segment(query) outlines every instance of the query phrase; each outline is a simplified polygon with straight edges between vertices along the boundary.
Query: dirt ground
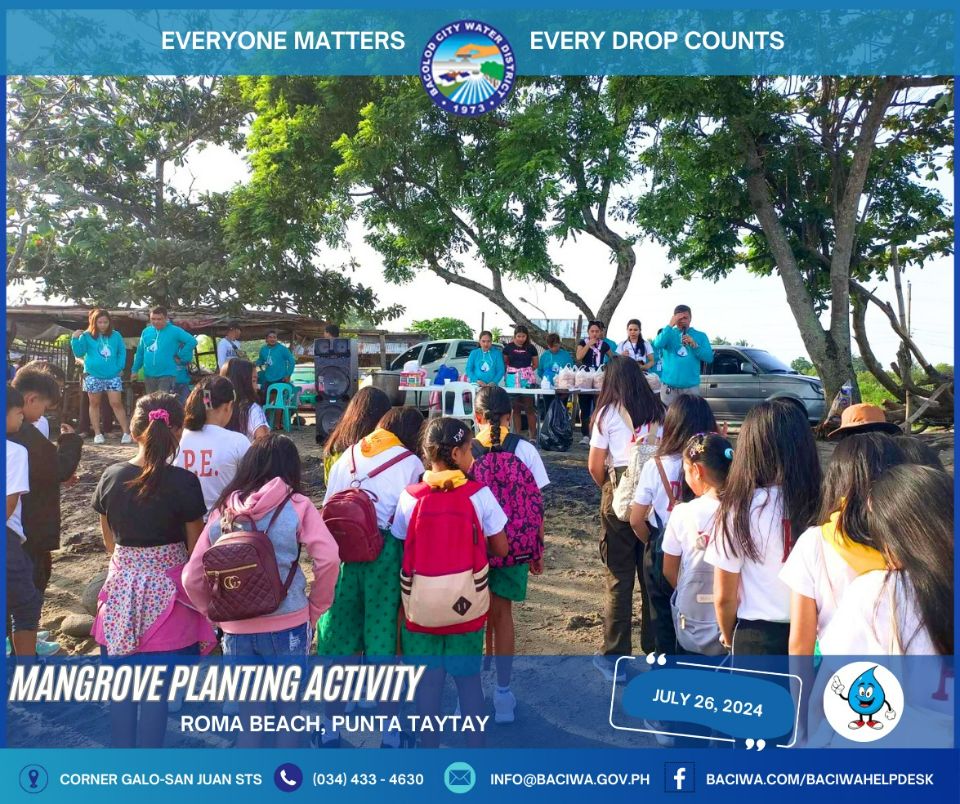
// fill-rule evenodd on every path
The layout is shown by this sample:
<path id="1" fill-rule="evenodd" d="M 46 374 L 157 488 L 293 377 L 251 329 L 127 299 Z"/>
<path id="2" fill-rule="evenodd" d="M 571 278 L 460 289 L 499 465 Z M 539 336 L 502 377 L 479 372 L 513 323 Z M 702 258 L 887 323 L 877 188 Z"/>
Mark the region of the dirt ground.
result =
<path id="1" fill-rule="evenodd" d="M 551 484 L 545 489 L 546 535 L 545 574 L 530 579 L 527 602 L 515 605 L 518 655 L 578 655 L 595 653 L 601 645 L 601 624 L 603 577 L 597 546 L 599 527 L 599 492 L 586 471 L 587 449 L 576 444 L 569 453 L 543 453 Z M 90 580 L 107 568 L 108 560 L 103 550 L 97 517 L 89 504 L 102 470 L 111 463 L 128 459 L 135 453 L 132 448 L 119 446 L 119 437 L 113 434 L 106 445 L 96 447 L 87 441 L 76 487 L 64 490 L 63 503 L 62 549 L 54 554 L 53 574 L 44 605 L 41 626 L 61 643 L 64 653 L 99 653 L 93 639 L 75 639 L 60 633 L 58 628 L 67 614 L 84 611 L 80 596 Z M 312 426 L 293 434 L 304 460 L 305 476 L 313 500 L 319 504 L 323 496 L 322 468 Z M 940 452 L 941 460 L 953 471 L 953 432 L 939 432 L 920 435 Z M 826 462 L 832 452 L 832 444 L 820 442 L 821 456 Z M 639 598 L 637 594 L 634 625 L 639 629 Z M 638 629 L 634 636 L 634 645 L 639 645 Z"/>

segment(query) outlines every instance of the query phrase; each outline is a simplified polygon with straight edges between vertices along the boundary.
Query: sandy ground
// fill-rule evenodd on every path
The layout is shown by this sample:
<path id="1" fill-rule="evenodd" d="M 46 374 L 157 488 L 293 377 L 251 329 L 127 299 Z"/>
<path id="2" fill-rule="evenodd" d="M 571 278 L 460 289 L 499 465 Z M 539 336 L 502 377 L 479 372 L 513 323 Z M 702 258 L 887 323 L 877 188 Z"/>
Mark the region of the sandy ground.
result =
<path id="1" fill-rule="evenodd" d="M 544 575 L 530 578 L 527 602 L 515 605 L 518 655 L 563 655 L 592 654 L 600 647 L 603 577 L 597 546 L 599 529 L 599 492 L 586 471 L 586 448 L 576 445 L 569 453 L 547 453 L 543 455 L 551 482 L 545 491 L 547 544 Z M 63 492 L 62 549 L 54 554 L 54 568 L 43 611 L 41 628 L 49 629 L 67 653 L 90 653 L 99 650 L 93 640 L 76 640 L 58 633 L 59 624 L 69 612 L 82 612 L 81 593 L 90 579 L 107 568 L 108 559 L 103 551 L 97 518 L 89 504 L 101 473 L 108 464 L 131 457 L 134 449 L 119 446 L 119 436 L 113 435 L 105 446 L 95 447 L 87 441 L 77 485 Z M 294 434 L 305 464 L 305 478 L 314 501 L 319 504 L 323 495 L 322 468 L 312 426 Z M 953 433 L 930 433 L 921 436 L 939 450 L 942 462 L 953 468 Z M 821 456 L 828 461 L 833 445 L 821 441 Z M 635 626 L 639 626 L 639 595 L 636 596 Z M 639 645 L 639 632 L 635 631 L 634 643 Z"/>
<path id="2" fill-rule="evenodd" d="M 591 667 L 589 656 L 600 648 L 603 577 L 597 548 L 599 493 L 585 470 L 587 449 L 578 445 L 568 453 L 546 453 L 544 457 L 552 483 L 545 491 L 547 516 L 546 573 L 531 579 L 527 601 L 516 606 L 517 654 L 548 656 L 538 662 L 520 658 L 514 668 L 513 687 L 520 701 L 514 726 L 488 726 L 486 740 L 489 747 L 656 747 L 652 735 L 611 729 L 607 719 L 614 708 L 610 685 Z M 104 466 L 130 457 L 134 450 L 120 446 L 116 435 L 105 446 L 86 448 L 77 485 L 64 492 L 62 549 L 54 555 L 54 570 L 43 611 L 42 623 L 60 643 L 65 654 L 94 654 L 100 651 L 92 639 L 76 640 L 59 633 L 59 626 L 67 613 L 84 611 L 80 597 L 89 580 L 107 568 L 96 518 L 89 502 Z M 39 705 L 12 705 L 8 711 L 8 744 L 41 747 L 99 747 L 109 743 L 109 720 L 104 706 L 76 705 L 49 708 Z M 170 714 L 165 745 L 172 747 L 230 747 L 233 737 L 226 733 L 184 734 L 177 714 Z M 318 504 L 323 496 L 322 469 L 312 427 L 294 435 L 302 454 L 311 495 Z M 952 469 L 953 433 L 926 435 Z M 379 731 L 344 736 L 344 747 L 376 747 L 379 742 Z M 444 695 L 444 713 L 453 714 L 457 697 L 449 680 Z M 482 677 L 487 699 L 491 700 L 495 674 L 489 669 Z M 184 712 L 220 715 L 220 706 L 188 707 Z M 634 645 L 639 645 L 639 595 L 635 596 Z M 463 738 L 459 736 L 443 739 L 444 746 L 463 745 Z M 628 672 L 645 669 L 643 659 L 637 659 Z M 828 459 L 833 446 L 822 444 L 821 457 Z M 620 698 L 622 686 L 618 686 L 614 698 Z M 356 715 L 372 713 L 357 709 Z"/>

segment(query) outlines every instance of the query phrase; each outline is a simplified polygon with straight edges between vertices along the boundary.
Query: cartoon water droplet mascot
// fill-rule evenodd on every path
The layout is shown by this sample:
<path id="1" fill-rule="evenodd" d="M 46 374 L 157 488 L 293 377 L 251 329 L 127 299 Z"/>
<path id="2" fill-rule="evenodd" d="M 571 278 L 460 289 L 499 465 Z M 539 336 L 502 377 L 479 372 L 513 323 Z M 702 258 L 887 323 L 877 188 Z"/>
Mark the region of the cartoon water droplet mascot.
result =
<path id="1" fill-rule="evenodd" d="M 876 666 L 863 673 L 853 681 L 849 696 L 844 694 L 844 686 L 839 677 L 835 675 L 831 687 L 832 691 L 848 703 L 853 712 L 857 715 L 857 719 L 849 723 L 848 727 L 853 730 L 859 729 L 865 726 L 875 730 L 883 729 L 883 723 L 874 719 L 875 715 L 885 706 L 887 711 L 883 714 L 888 721 L 896 718 L 896 713 L 886 696 L 883 688 L 875 677 Z"/>

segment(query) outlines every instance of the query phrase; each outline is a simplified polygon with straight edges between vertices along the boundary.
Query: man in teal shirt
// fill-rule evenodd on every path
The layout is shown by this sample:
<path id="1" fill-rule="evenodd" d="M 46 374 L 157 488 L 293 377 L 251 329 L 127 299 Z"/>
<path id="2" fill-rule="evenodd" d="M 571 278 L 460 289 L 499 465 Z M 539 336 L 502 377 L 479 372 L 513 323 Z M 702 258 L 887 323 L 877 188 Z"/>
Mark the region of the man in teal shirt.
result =
<path id="1" fill-rule="evenodd" d="M 572 355 L 561 347 L 561 341 L 558 333 L 549 333 L 546 339 L 547 349 L 541 354 L 536 374 L 542 378 L 546 377 L 550 382 L 555 388 L 557 376 L 560 370 L 567 366 L 575 366 L 575 361 Z"/>
<path id="2" fill-rule="evenodd" d="M 678 305 L 670 322 L 657 336 L 652 343 L 653 347 L 661 353 L 663 365 L 660 377 L 662 384 L 660 391 L 661 400 L 668 406 L 683 394 L 700 396 L 700 371 L 701 363 L 712 363 L 714 355 L 707 335 L 690 327 L 692 316 L 691 309 L 685 305 Z"/>
<path id="3" fill-rule="evenodd" d="M 150 313 L 150 325 L 144 329 L 139 342 L 131 371 L 134 375 L 142 368 L 144 372 L 146 392 L 151 393 L 158 391 L 173 393 L 175 388 L 178 370 L 177 359 L 187 355 L 187 362 L 197 346 L 197 340 L 192 335 L 169 321 L 167 309 L 159 306 L 153 308 Z"/>
<path id="4" fill-rule="evenodd" d="M 278 342 L 277 331 L 269 331 L 266 336 L 266 343 L 260 350 L 256 366 L 261 369 L 258 375 L 258 381 L 262 389 L 266 389 L 270 384 L 280 382 L 289 382 L 295 367 L 295 359 L 290 349 L 286 346 Z"/>

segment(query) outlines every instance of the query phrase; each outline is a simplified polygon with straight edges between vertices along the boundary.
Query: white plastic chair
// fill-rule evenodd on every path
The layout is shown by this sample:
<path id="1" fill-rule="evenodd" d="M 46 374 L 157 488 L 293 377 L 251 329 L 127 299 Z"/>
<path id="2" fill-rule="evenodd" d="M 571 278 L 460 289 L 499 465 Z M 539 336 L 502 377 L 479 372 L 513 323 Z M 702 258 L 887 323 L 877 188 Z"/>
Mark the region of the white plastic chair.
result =
<path id="1" fill-rule="evenodd" d="M 475 433 L 476 430 L 473 414 L 475 405 L 475 397 L 478 392 L 478 386 L 467 382 L 447 382 L 440 392 L 440 415 L 446 415 L 463 421 L 468 424 Z M 447 414 L 447 399 L 452 395 L 451 413 Z"/>

